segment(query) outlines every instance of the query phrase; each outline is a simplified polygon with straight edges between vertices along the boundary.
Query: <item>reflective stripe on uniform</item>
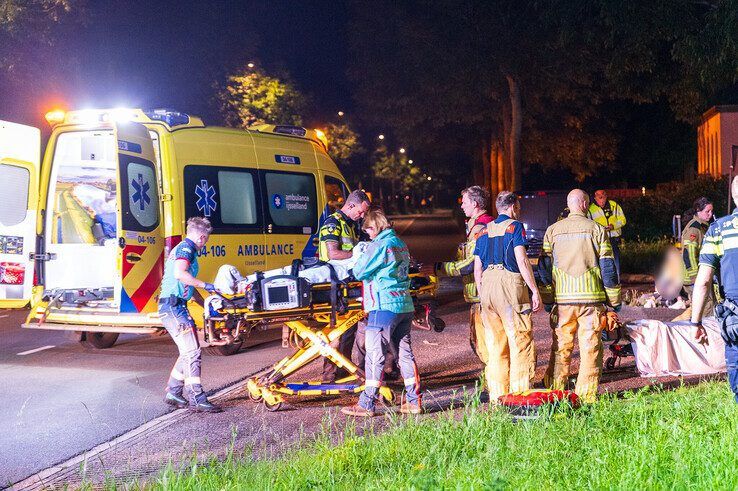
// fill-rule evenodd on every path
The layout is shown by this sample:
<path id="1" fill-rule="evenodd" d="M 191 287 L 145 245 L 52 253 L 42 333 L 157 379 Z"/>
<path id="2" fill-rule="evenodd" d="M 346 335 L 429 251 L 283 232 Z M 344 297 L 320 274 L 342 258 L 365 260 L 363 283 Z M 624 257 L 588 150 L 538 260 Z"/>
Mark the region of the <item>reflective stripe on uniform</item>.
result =
<path id="1" fill-rule="evenodd" d="M 410 386 L 415 384 L 416 382 L 416 377 L 411 377 L 409 378 L 405 378 L 404 381 L 404 385 L 406 386 Z"/>
<path id="2" fill-rule="evenodd" d="M 186 379 L 185 378 L 183 374 L 177 370 L 176 369 L 172 369 L 172 371 L 170 373 L 170 377 L 176 380 L 182 381 Z"/>
<path id="3" fill-rule="evenodd" d="M 364 385 L 367 387 L 374 387 L 379 388 L 381 385 L 381 381 L 377 380 L 368 380 L 367 378 Z"/>
<path id="4" fill-rule="evenodd" d="M 201 385 L 201 378 L 199 377 L 188 377 L 184 379 L 185 386 L 186 385 Z"/>

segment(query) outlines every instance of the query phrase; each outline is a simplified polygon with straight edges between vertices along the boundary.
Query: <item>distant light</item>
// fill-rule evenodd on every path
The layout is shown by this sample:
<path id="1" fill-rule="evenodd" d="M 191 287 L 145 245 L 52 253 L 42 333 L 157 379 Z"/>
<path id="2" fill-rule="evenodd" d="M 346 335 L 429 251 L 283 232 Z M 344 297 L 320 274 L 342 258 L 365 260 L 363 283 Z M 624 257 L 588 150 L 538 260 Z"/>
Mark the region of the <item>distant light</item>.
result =
<path id="1" fill-rule="evenodd" d="M 399 151 L 402 155 L 403 154 L 406 152 L 405 148 L 400 148 Z"/>
<path id="2" fill-rule="evenodd" d="M 409 159 L 408 162 L 409 164 L 413 164 L 415 162 L 411 159 Z"/>
<path id="3" fill-rule="evenodd" d="M 59 124 L 63 122 L 65 118 L 65 111 L 60 109 L 56 109 L 46 113 L 45 116 L 46 121 L 51 125 Z"/>
<path id="4" fill-rule="evenodd" d="M 379 140 L 384 140 L 385 138 L 384 134 L 380 134 L 378 137 Z"/>
<path id="5" fill-rule="evenodd" d="M 644 187 L 641 188 L 642 196 L 645 196 L 646 194 L 646 188 Z"/>
<path id="6" fill-rule="evenodd" d="M 432 179 L 431 175 L 430 177 L 429 175 L 427 178 L 428 181 L 431 181 Z"/>
<path id="7" fill-rule="evenodd" d="M 343 117 L 345 115 L 344 111 L 338 111 L 338 113 L 337 113 L 339 117 Z"/>
<path id="8" fill-rule="evenodd" d="M 524 229 L 527 230 L 528 230 L 528 224 L 524 222 L 523 225 L 524 225 Z"/>
<path id="9" fill-rule="evenodd" d="M 252 62 L 249 62 L 247 65 L 248 68 L 254 68 L 255 66 L 256 65 Z"/>

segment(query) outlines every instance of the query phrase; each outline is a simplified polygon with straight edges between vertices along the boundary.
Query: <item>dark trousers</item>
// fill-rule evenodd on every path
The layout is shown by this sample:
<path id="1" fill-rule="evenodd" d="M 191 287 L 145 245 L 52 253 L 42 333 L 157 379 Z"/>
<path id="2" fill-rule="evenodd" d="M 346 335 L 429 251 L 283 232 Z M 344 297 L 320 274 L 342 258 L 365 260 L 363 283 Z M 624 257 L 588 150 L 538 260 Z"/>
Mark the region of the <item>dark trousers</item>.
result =
<path id="1" fill-rule="evenodd" d="M 621 240 L 620 237 L 612 237 L 610 240 L 613 253 L 616 270 L 618 277 L 618 281 L 620 281 L 620 244 Z"/>
<path id="2" fill-rule="evenodd" d="M 338 346 L 332 345 L 344 356 L 351 361 L 352 351 L 357 332 L 357 326 L 354 326 L 347 330 L 338 340 Z M 348 375 L 348 374 L 344 369 L 339 370 L 338 367 L 326 358 L 324 357 L 322 377 L 322 381 L 326 383 L 331 383 Z"/>
<path id="3" fill-rule="evenodd" d="M 355 349 L 357 354 L 356 361 L 357 366 L 364 371 L 366 356 L 366 321 L 362 321 L 358 325 L 355 342 Z M 394 344 L 389 343 L 385 354 L 384 371 L 387 374 L 394 373 L 399 373 L 397 348 Z"/>
<path id="4" fill-rule="evenodd" d="M 738 404 L 738 345 L 731 343 L 726 343 L 725 350 L 728 380 L 731 389 L 734 395 L 736 401 Z"/>

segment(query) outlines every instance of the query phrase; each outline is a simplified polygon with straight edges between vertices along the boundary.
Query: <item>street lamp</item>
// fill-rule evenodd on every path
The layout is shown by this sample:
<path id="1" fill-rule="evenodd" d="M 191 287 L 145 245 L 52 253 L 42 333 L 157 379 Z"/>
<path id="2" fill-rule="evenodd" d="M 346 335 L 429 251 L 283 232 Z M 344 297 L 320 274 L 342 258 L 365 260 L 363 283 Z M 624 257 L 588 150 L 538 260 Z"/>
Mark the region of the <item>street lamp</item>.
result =
<path id="1" fill-rule="evenodd" d="M 405 148 L 400 148 L 399 151 L 402 155 L 403 154 L 406 152 Z"/>
<path id="2" fill-rule="evenodd" d="M 343 112 L 345 111 L 338 111 L 338 113 L 337 113 L 339 117 L 343 117 L 345 113 Z"/>
<path id="3" fill-rule="evenodd" d="M 247 65 L 248 68 L 254 68 L 255 64 L 253 62 L 249 62 Z"/>
<path id="4" fill-rule="evenodd" d="M 378 139 L 380 140 L 384 140 L 385 137 L 384 134 L 380 134 L 379 136 L 378 134 Z"/>
<path id="5" fill-rule="evenodd" d="M 409 159 L 408 162 L 409 164 L 413 164 L 415 162 L 411 159 Z"/>

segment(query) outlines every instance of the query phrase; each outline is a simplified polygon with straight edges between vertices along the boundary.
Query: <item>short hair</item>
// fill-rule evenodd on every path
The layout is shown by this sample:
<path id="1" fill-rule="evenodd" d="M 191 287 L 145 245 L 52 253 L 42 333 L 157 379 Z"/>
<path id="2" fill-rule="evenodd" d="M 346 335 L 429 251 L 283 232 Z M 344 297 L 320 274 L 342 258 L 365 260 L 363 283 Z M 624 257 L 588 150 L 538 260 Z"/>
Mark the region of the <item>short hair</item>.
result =
<path id="1" fill-rule="evenodd" d="M 509 208 L 514 205 L 518 202 L 518 197 L 515 193 L 508 191 L 500 191 L 497 196 L 495 204 L 498 212 L 500 212 Z"/>
<path id="2" fill-rule="evenodd" d="M 213 229 L 211 223 L 207 218 L 201 217 L 192 217 L 187 220 L 186 231 L 187 235 L 194 233 L 209 235 L 211 234 Z"/>
<path id="3" fill-rule="evenodd" d="M 365 215 L 363 219 L 362 227 L 365 229 L 368 227 L 374 228 L 378 233 L 384 230 L 391 228 L 392 225 L 382 209 L 378 208 L 375 208 L 368 211 Z"/>
<path id="4" fill-rule="evenodd" d="M 368 195 L 362 190 L 358 189 L 351 192 L 346 199 L 345 204 L 360 205 L 365 202 L 371 204 L 371 201 Z"/>
<path id="5" fill-rule="evenodd" d="M 479 209 L 486 210 L 489 204 L 490 194 L 488 190 L 478 185 L 474 185 L 466 188 L 461 191 L 462 196 L 466 194 L 471 202 L 475 203 Z"/>
<path id="6" fill-rule="evenodd" d="M 704 196 L 703 196 L 696 199 L 693 204 L 693 208 L 695 212 L 700 212 L 708 205 L 713 204 L 711 200 L 708 198 Z"/>

